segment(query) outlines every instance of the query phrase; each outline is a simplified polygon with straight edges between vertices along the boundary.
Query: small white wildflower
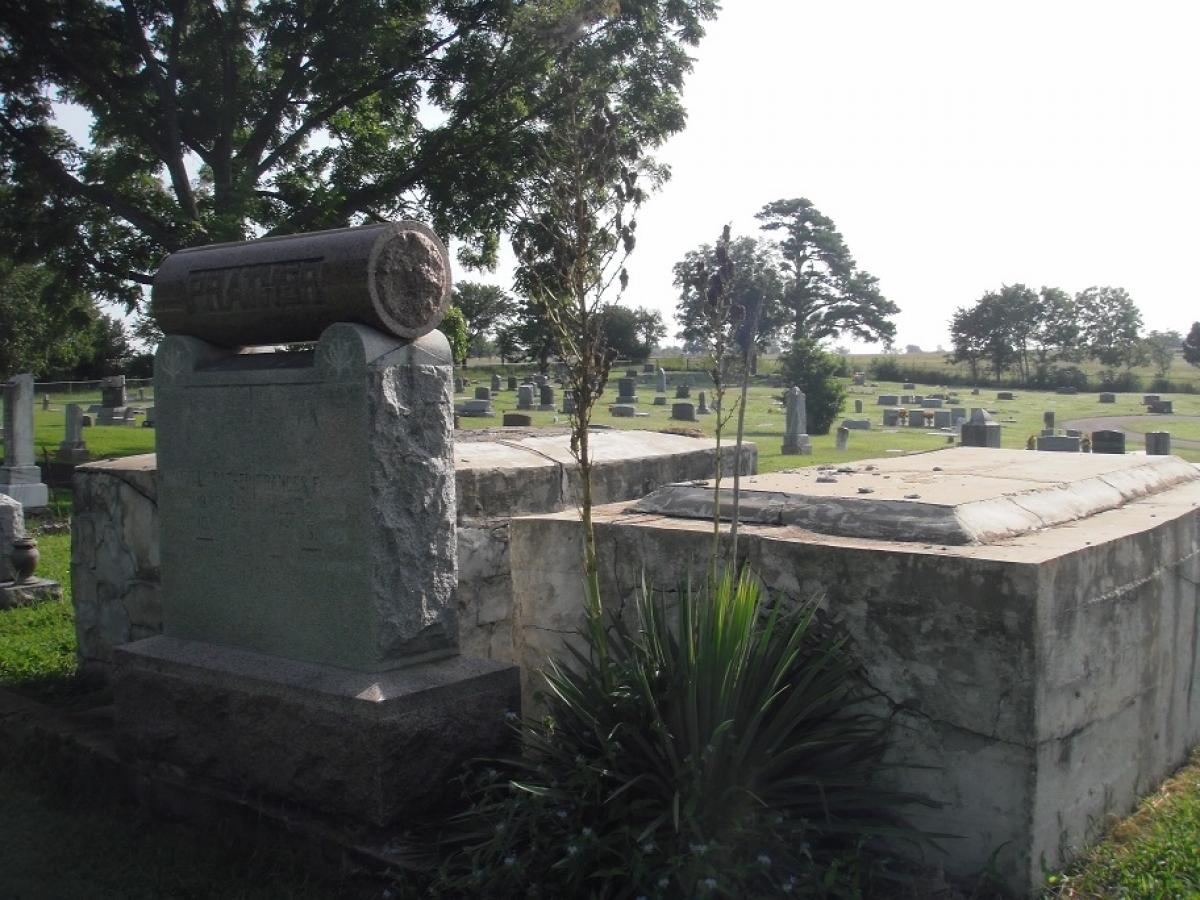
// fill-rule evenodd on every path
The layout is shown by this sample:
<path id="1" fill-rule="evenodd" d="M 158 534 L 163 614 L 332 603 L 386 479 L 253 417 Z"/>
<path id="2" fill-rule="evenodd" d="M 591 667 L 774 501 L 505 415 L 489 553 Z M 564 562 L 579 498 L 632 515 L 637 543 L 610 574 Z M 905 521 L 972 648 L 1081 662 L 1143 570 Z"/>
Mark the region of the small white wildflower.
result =
<path id="1" fill-rule="evenodd" d="M 765 853 L 760 853 L 757 857 L 757 861 L 764 866 L 768 866 L 771 864 L 771 860 L 769 856 Z"/>
<path id="2" fill-rule="evenodd" d="M 505 719 L 508 721 L 514 721 L 518 719 L 518 714 L 515 712 L 510 710 L 505 713 Z"/>
<path id="3" fill-rule="evenodd" d="M 648 854 L 652 853 L 656 850 L 656 846 L 654 842 L 648 841 L 642 845 L 641 849 L 643 853 Z"/>
<path id="4" fill-rule="evenodd" d="M 561 819 L 565 819 L 568 814 L 566 810 L 561 809 L 556 811 L 556 816 Z"/>
<path id="5" fill-rule="evenodd" d="M 500 822 L 495 825 L 495 831 L 498 833 L 503 833 L 505 829 L 505 823 Z"/>
<path id="6" fill-rule="evenodd" d="M 510 867 L 514 866 L 516 862 L 515 856 L 507 856 L 504 860 L 505 866 Z"/>
<path id="7" fill-rule="evenodd" d="M 690 844 L 689 847 L 692 853 L 699 855 L 704 855 L 708 849 L 706 844 L 701 843 L 697 844 Z"/>
<path id="8" fill-rule="evenodd" d="M 582 830 L 582 835 L 585 837 L 591 837 L 594 831 L 589 827 L 584 827 Z"/>
<path id="9" fill-rule="evenodd" d="M 567 846 L 567 851 L 568 855 L 572 857 L 576 856 L 579 852 L 579 849 L 576 845 L 572 844 Z"/>
<path id="10" fill-rule="evenodd" d="M 717 885 L 716 879 L 711 877 L 703 879 L 703 884 L 710 890 L 715 889 Z"/>
<path id="11" fill-rule="evenodd" d="M 668 877 L 664 876 L 657 881 L 657 886 L 666 888 L 669 884 L 669 880 Z"/>

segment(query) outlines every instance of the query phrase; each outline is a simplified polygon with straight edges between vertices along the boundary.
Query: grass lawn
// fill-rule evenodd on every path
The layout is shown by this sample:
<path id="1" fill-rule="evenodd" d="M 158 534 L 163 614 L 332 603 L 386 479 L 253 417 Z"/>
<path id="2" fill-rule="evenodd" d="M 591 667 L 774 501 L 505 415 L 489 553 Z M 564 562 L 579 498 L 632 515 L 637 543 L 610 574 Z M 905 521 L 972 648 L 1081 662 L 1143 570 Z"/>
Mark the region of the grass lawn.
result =
<path id="1" fill-rule="evenodd" d="M 1144 800 L 1132 815 L 1114 825 L 1104 839 L 1085 854 L 1068 871 L 1050 877 L 1046 898 L 1190 898 L 1200 897 L 1200 752 L 1194 752 L 1190 763 L 1165 782 L 1159 791 Z"/>
<path id="2" fill-rule="evenodd" d="M 882 408 L 875 403 L 877 394 L 927 394 L 948 389 L 918 384 L 915 391 L 902 391 L 900 383 L 880 383 L 876 388 L 850 387 L 847 402 L 834 427 L 844 418 L 868 418 L 872 423 L 870 431 L 851 431 L 847 451 L 836 451 L 834 434 L 812 436 L 813 456 L 782 456 L 780 452 L 785 419 L 782 406 L 777 401 L 783 390 L 764 387 L 752 387 L 746 414 L 746 439 L 758 444 L 759 472 L 824 463 L 836 463 L 889 455 L 889 451 L 926 451 L 947 447 L 947 435 L 918 428 L 881 428 Z M 1043 411 L 1054 411 L 1060 430 L 1067 421 L 1091 417 L 1142 415 L 1141 394 L 1118 394 L 1116 404 L 1099 404 L 1097 394 L 1058 395 L 1051 392 L 1015 391 L 1014 401 L 997 401 L 995 390 L 985 390 L 973 397 L 968 389 L 958 390 L 959 406 L 988 408 L 1002 424 L 1002 445 L 1023 450 L 1029 437 L 1041 431 Z M 670 404 L 674 397 L 674 387 L 669 387 L 667 406 L 653 406 L 654 385 L 640 385 L 638 410 L 649 415 L 635 418 L 613 418 L 608 412 L 608 404 L 615 400 L 615 389 L 605 395 L 593 422 L 621 429 L 692 428 L 712 436 L 716 415 L 710 414 L 691 424 L 670 419 Z M 460 419 L 462 427 L 499 426 L 503 412 L 516 411 L 516 393 L 503 390 L 492 399 L 497 415 L 490 419 Z M 1178 415 L 1200 415 L 1200 395 L 1176 394 L 1162 396 L 1173 401 Z M 547 412 L 531 412 L 533 426 L 566 425 L 566 417 Z M 1145 431 L 1177 429 L 1166 416 L 1146 416 Z M 487 386 L 488 378 L 469 369 L 467 377 L 476 379 L 457 400 L 473 396 L 473 386 Z M 1173 454 L 1200 463 L 1200 449 L 1173 448 Z M 854 400 L 863 400 L 863 414 L 854 413 Z M 690 398 L 695 402 L 700 390 L 693 385 Z M 732 441 L 733 423 L 726 429 L 726 438 Z M 1181 423 L 1178 427 L 1200 425 L 1196 423 Z"/>
<path id="3" fill-rule="evenodd" d="M 222 831 L 147 820 L 135 809 L 118 802 L 88 798 L 57 784 L 62 773 L 46 773 L 37 763 L 4 758 L 0 749 L 0 897 L 44 898 L 155 898 L 380 897 L 380 891 L 347 882 L 327 882 L 311 874 L 298 851 L 283 846 L 250 848 Z M 1155 897 L 1200 897 L 1200 759 L 1200 754 L 1069 871 L 1051 876 L 1045 898 Z M 72 689 L 75 645 L 69 574 L 69 533 L 39 534 L 40 574 L 62 582 L 67 598 L 63 603 L 0 612 L 0 684 L 51 699 Z M 833 435 L 813 436 L 813 457 L 780 456 L 784 414 L 775 399 L 782 391 L 758 386 L 752 390 L 746 418 L 747 438 L 759 446 L 760 471 L 889 455 L 888 450 L 917 451 L 947 447 L 945 435 L 914 428 L 882 429 L 875 393 L 903 393 L 898 383 L 851 389 L 845 417 L 871 419 L 872 430 L 851 432 L 848 451 L 836 451 Z M 1059 427 L 1069 420 L 1095 416 L 1141 415 L 1140 395 L 1120 394 L 1116 404 L 1100 406 L 1094 392 L 1074 396 L 1018 391 L 1014 401 L 997 401 L 993 389 L 976 396 L 960 389 L 961 407 L 984 406 L 998 413 L 1005 447 L 1019 448 L 1042 427 L 1042 412 L 1054 409 Z M 602 405 L 595 421 L 625 429 L 695 428 L 711 435 L 715 416 L 691 424 L 669 420 L 670 406 L 653 407 L 653 384 L 640 387 L 642 419 L 614 419 Z M 139 428 L 89 428 L 84 436 L 96 457 L 153 451 L 154 430 Z M 57 401 L 49 411 L 35 410 L 37 444 L 52 452 L 62 438 L 62 410 Z M 1195 422 L 1171 426 L 1164 417 L 1147 417 L 1147 430 L 1169 430 L 1181 437 L 1197 434 Z M 516 393 L 503 391 L 495 401 L 498 416 L 487 420 L 464 419 L 462 424 L 499 425 L 499 413 L 516 408 Z M 1179 415 L 1200 415 L 1200 395 L 1169 395 Z M 565 417 L 533 412 L 534 425 L 565 424 Z M 1178 449 L 1178 456 L 1200 462 L 1200 450 Z M 855 398 L 864 401 L 863 415 L 852 413 Z M 486 384 L 479 371 L 468 369 L 467 377 Z M 931 393 L 935 387 L 919 384 L 916 393 Z"/>

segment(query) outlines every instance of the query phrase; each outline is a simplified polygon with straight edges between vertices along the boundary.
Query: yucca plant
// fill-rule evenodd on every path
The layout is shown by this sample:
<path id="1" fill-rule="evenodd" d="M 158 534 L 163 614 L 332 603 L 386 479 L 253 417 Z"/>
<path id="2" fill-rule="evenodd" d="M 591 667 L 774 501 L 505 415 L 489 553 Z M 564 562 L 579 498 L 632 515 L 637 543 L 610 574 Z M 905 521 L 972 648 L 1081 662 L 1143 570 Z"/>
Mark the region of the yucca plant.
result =
<path id="1" fill-rule="evenodd" d="M 524 755 L 487 769 L 472 786 L 476 802 L 454 822 L 461 849 L 442 871 L 442 889 L 505 896 L 633 897 L 823 895 L 854 894 L 871 874 L 859 851 L 875 838 L 908 834 L 896 814 L 899 806 L 919 799 L 873 787 L 889 728 L 889 721 L 870 711 L 869 695 L 843 639 L 819 619 L 813 602 L 791 611 L 765 605 L 757 582 L 746 573 L 736 583 L 728 575 L 706 591 L 680 590 L 674 610 L 664 610 L 645 588 L 638 597 L 631 621 L 589 622 L 583 649 L 571 649 L 571 666 L 552 663 L 546 673 L 545 718 L 521 725 Z"/>

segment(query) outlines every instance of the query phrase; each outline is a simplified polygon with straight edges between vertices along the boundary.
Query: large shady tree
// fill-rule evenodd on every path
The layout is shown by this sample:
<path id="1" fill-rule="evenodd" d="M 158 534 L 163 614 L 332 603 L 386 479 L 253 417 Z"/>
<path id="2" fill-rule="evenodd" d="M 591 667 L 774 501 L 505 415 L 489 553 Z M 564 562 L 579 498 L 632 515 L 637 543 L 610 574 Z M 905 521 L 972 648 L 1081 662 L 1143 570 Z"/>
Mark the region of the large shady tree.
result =
<path id="1" fill-rule="evenodd" d="M 136 305 L 162 255 L 187 246 L 402 217 L 420 217 L 461 242 L 460 259 L 471 265 L 493 264 L 501 233 L 544 160 L 537 138 L 573 110 L 574 73 L 587 70 L 591 83 L 602 82 L 636 140 L 654 145 L 684 125 L 679 89 L 690 62 L 686 54 L 717 9 L 714 0 L 68 0 L 9 0 L 0 8 L 0 226 L 20 256 L 49 263 L 95 294 Z M 57 101 L 83 109 L 92 124 L 89 144 L 77 143 L 59 125 Z"/>

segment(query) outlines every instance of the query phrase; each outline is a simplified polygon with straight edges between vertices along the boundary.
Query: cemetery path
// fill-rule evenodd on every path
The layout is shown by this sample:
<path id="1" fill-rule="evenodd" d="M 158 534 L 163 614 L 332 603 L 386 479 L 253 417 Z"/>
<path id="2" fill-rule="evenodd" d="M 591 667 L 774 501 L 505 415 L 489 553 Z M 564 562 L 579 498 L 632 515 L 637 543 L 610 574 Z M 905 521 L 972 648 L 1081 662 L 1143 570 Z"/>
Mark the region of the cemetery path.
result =
<path id="1" fill-rule="evenodd" d="M 1124 416 L 1092 417 L 1067 421 L 1063 427 L 1087 433 L 1097 430 L 1120 430 L 1134 443 L 1143 444 L 1146 431 L 1167 430 L 1173 422 L 1200 423 L 1200 416 L 1133 415 L 1135 416 Z M 1172 437 L 1172 446 L 1193 449 L 1200 449 L 1200 441 Z"/>

